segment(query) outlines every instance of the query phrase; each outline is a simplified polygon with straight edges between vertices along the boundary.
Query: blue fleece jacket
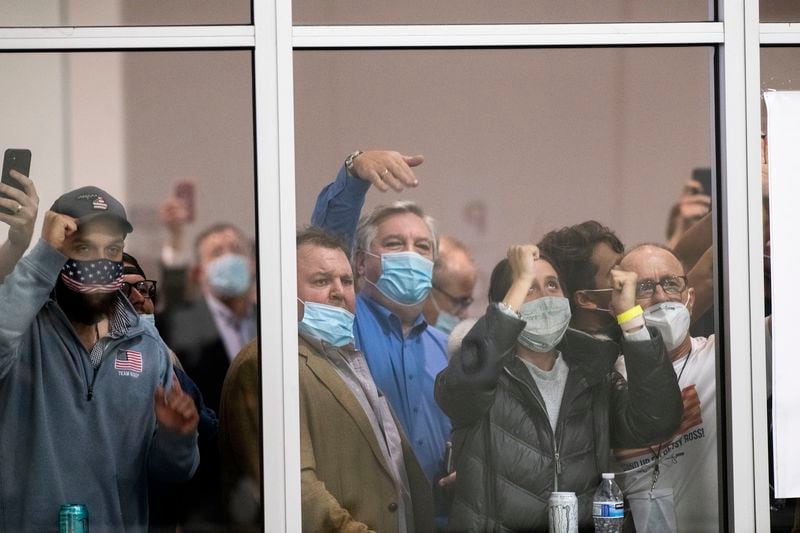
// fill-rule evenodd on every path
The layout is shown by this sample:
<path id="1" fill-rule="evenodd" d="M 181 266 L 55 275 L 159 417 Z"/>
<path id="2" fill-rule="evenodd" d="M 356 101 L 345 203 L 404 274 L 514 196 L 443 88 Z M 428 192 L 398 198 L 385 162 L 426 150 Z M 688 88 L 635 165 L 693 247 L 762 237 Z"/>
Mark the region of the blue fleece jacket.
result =
<path id="1" fill-rule="evenodd" d="M 126 334 L 108 342 L 96 375 L 88 355 L 67 318 L 51 295 L 66 257 L 41 239 L 0 286 L 0 531 L 36 531 L 57 529 L 59 506 L 64 503 L 81 503 L 87 505 L 91 531 L 145 531 L 148 521 L 148 475 L 170 482 L 191 478 L 199 461 L 196 434 L 184 436 L 157 427 L 154 411 L 154 395 L 157 385 L 171 385 L 172 368 L 167 350 L 154 328 L 140 320 L 126 300 L 125 312 L 131 325 Z M 124 364 L 130 351 L 141 353 L 141 369 Z"/>

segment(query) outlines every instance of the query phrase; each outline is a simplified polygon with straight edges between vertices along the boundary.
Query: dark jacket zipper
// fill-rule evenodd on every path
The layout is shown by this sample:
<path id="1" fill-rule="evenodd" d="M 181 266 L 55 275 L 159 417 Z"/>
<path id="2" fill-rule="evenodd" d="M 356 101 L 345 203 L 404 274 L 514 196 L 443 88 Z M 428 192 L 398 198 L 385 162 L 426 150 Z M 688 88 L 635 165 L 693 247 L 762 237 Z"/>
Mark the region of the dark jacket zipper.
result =
<path id="1" fill-rule="evenodd" d="M 548 420 L 547 426 L 550 431 L 554 454 L 555 469 L 554 476 L 554 491 L 558 492 L 558 479 L 562 472 L 562 468 L 559 449 L 559 442 L 557 442 L 555 434 L 551 428 Z M 546 407 L 543 402 L 528 383 L 514 375 L 511 370 L 504 366 L 504 369 L 512 379 L 523 385 L 532 395 L 540 407 L 546 418 L 548 417 Z M 557 424 L 557 429 L 561 424 L 562 417 L 560 412 Z"/>
<path id="2" fill-rule="evenodd" d="M 88 384 L 86 399 L 88 401 L 92 401 L 93 395 L 94 386 L 101 367 L 105 359 L 105 355 L 109 347 L 108 343 L 104 348 L 101 357 L 100 363 L 96 369 L 94 367 L 92 370 L 92 377 L 90 382 L 87 378 Z M 86 364 L 86 358 L 84 358 L 84 369 Z M 92 361 L 89 361 L 90 366 Z M 103 339 L 101 339 L 97 342 L 99 342 Z"/>

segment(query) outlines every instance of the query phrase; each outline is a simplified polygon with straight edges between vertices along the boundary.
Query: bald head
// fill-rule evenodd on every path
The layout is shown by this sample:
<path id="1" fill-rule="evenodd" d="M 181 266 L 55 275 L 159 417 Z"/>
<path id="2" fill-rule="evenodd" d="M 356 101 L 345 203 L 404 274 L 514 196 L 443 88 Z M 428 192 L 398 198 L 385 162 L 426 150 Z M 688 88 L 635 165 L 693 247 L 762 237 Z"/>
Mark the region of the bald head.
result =
<path id="1" fill-rule="evenodd" d="M 636 246 L 626 252 L 620 261 L 620 265 L 623 269 L 637 271 L 632 265 L 639 269 L 643 264 L 660 263 L 669 263 L 673 270 L 677 269 L 676 275 L 684 275 L 685 271 L 684 267 L 671 250 L 667 247 L 659 244 L 651 243 L 644 243 Z"/>
<path id="2" fill-rule="evenodd" d="M 666 301 L 679 301 L 685 304 L 691 312 L 694 298 L 694 289 L 686 285 L 682 290 L 675 292 L 664 291 L 664 283 L 673 278 L 685 278 L 685 269 L 675 255 L 668 248 L 655 244 L 644 244 L 635 247 L 625 254 L 620 263 L 621 268 L 637 274 L 639 286 L 646 282 L 660 282 L 661 285 L 656 286 L 653 295 L 647 298 L 640 298 L 637 293 L 637 303 L 644 308 Z"/>
<path id="3" fill-rule="evenodd" d="M 461 283 L 468 287 L 470 294 L 474 286 L 477 275 L 476 267 L 467 247 L 459 241 L 449 236 L 441 236 L 439 243 L 439 257 L 435 264 L 433 274 L 433 283 L 444 282 L 446 277 L 455 277 L 459 279 Z"/>
<path id="4" fill-rule="evenodd" d="M 432 281 L 433 289 L 424 310 L 426 320 L 435 325 L 440 311 L 444 311 L 462 319 L 466 317 L 468 308 L 472 301 L 473 292 L 477 278 L 477 269 L 467 247 L 459 241 L 449 236 L 441 236 L 439 242 L 439 254 L 435 262 Z"/>

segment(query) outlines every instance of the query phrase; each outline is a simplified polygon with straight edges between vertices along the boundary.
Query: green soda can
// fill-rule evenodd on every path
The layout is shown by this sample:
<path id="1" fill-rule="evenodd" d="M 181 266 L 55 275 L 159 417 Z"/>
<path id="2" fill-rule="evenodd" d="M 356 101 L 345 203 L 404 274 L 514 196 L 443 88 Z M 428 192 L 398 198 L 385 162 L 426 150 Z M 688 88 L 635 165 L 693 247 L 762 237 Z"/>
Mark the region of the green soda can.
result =
<path id="1" fill-rule="evenodd" d="M 64 504 L 60 506 L 59 517 L 59 533 L 88 533 L 88 512 L 86 506 L 82 504 Z"/>

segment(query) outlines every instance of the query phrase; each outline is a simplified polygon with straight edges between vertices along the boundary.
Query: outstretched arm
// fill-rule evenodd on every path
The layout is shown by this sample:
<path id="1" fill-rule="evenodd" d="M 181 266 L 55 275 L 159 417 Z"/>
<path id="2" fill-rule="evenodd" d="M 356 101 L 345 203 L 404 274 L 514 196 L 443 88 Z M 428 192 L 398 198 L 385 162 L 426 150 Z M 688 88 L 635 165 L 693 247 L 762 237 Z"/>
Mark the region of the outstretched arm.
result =
<path id="1" fill-rule="evenodd" d="M 345 238 L 348 245 L 352 245 L 360 215 L 368 189 L 373 185 L 384 193 L 390 189 L 399 192 L 419 184 L 412 168 L 420 165 L 425 160 L 421 155 L 407 156 L 394 151 L 375 150 L 362 152 L 353 159 L 350 169 L 343 165 L 335 180 L 324 188 L 319 194 L 312 216 L 311 224 L 324 228 Z"/>
<path id="2" fill-rule="evenodd" d="M 0 221 L 9 224 L 8 240 L 0 247 L 0 284 L 10 274 L 29 246 L 33 235 L 34 227 L 38 212 L 39 199 L 33 181 L 15 170 L 11 170 L 10 176 L 22 186 L 22 191 L 5 184 L 0 184 L 0 192 L 8 197 L 0 197 L 0 206 L 10 210 L 11 214 L 0 211 Z"/>
<path id="3" fill-rule="evenodd" d="M 0 288 L 0 379 L 4 377 L 18 358 L 21 344 L 25 335 L 41 308 L 46 303 L 67 258 L 62 251 L 68 238 L 78 229 L 75 220 L 70 217 L 47 211 L 45 218 L 41 239 L 28 256 L 22 259 Z"/>

